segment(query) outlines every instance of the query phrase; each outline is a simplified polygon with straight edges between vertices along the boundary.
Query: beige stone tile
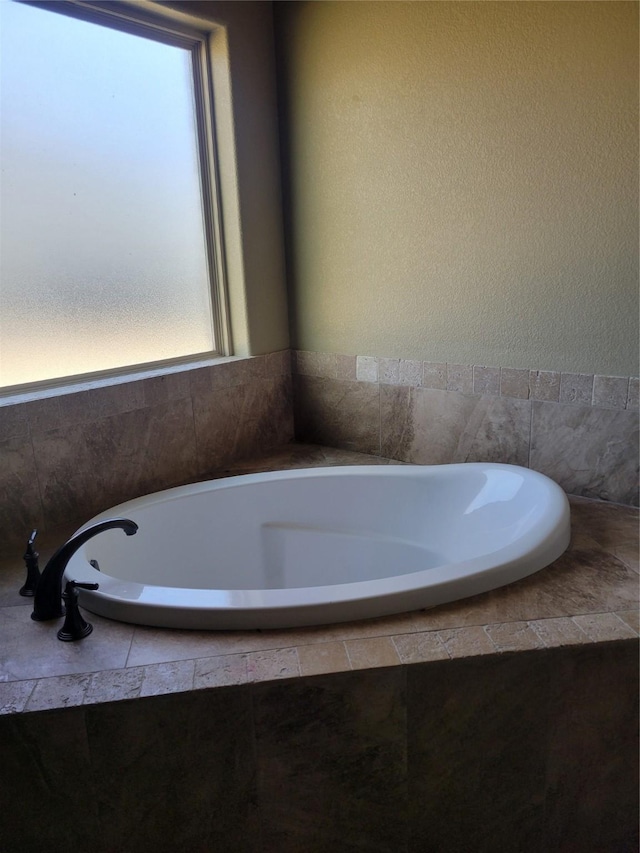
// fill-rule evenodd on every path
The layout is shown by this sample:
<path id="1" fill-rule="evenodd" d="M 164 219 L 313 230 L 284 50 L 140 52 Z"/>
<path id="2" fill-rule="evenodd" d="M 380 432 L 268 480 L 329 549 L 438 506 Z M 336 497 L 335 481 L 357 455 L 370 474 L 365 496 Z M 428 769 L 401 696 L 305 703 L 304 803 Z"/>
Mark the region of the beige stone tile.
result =
<path id="1" fill-rule="evenodd" d="M 613 501 L 631 505 L 638 503 L 638 414 L 627 410 L 607 409 L 589 406 L 557 404 L 534 402 L 531 431 L 530 467 L 554 479 L 570 494 Z"/>
<path id="2" fill-rule="evenodd" d="M 446 363 L 423 362 L 423 372 L 421 385 L 424 387 L 439 390 L 446 390 L 447 386 L 447 367 Z"/>
<path id="3" fill-rule="evenodd" d="M 335 379 L 337 370 L 336 355 L 332 353 L 325 353 L 302 351 L 298 351 L 296 357 L 297 373 L 303 375 Z"/>
<path id="4" fill-rule="evenodd" d="M 559 402 L 567 404 L 588 406 L 592 405 L 594 377 L 590 374 L 582 374 L 566 373 L 562 372 L 560 380 L 560 391 Z"/>
<path id="5" fill-rule="evenodd" d="M 84 640 L 76 642 L 60 642 L 55 634 L 62 626 L 62 620 L 39 622 L 31 620 L 31 607 L 27 606 L 3 607 L 0 616 L 0 679 L 8 681 L 85 673 L 124 668 L 133 633 L 133 626 L 107 620 L 93 614 L 87 615 L 94 628 L 94 632 Z"/>
<path id="6" fill-rule="evenodd" d="M 416 386 L 422 385 L 423 367 L 422 361 L 401 359 L 399 363 L 399 382 L 401 385 Z"/>
<path id="7" fill-rule="evenodd" d="M 447 363 L 447 382 L 446 389 L 449 391 L 457 391 L 462 393 L 469 394 L 473 392 L 473 366 L 469 365 L 453 364 Z"/>
<path id="8" fill-rule="evenodd" d="M 636 610 L 628 610 L 630 611 L 617 612 L 617 616 L 633 630 L 640 635 L 640 611 Z"/>
<path id="9" fill-rule="evenodd" d="M 379 637 L 377 638 L 347 640 L 346 647 L 352 669 L 365 669 L 396 665 L 401 662 L 391 637 Z"/>
<path id="10" fill-rule="evenodd" d="M 629 377 L 623 377 L 603 376 L 597 375 L 594 378 L 593 391 L 593 405 L 606 408 L 613 408 L 622 409 L 626 408 L 628 396 L 629 382 Z"/>
<path id="11" fill-rule="evenodd" d="M 528 399 L 530 395 L 529 382 L 530 371 L 526 369 L 501 368 L 500 377 L 500 392 L 502 396 L 512 397 L 522 399 Z"/>
<path id="12" fill-rule="evenodd" d="M 559 617 L 550 619 L 534 620 L 529 623 L 530 626 L 548 648 L 567 645 L 577 645 L 589 642 L 589 638 L 570 617 Z"/>
<path id="13" fill-rule="evenodd" d="M 298 646 L 298 653 L 301 675 L 306 676 L 347 671 L 351 668 L 344 642 L 330 642 L 310 645 Z"/>
<path id="14" fill-rule="evenodd" d="M 288 349 L 269 353 L 266 355 L 267 375 L 273 377 L 291 374 L 292 362 L 291 351 Z"/>
<path id="15" fill-rule="evenodd" d="M 78 675 L 58 676 L 50 678 L 43 678 L 38 681 L 26 705 L 26 711 L 36 711 L 57 708 L 79 706 L 83 704 L 89 685 L 93 676 L 89 674 Z"/>
<path id="16" fill-rule="evenodd" d="M 396 358 L 378 358 L 378 381 L 381 383 L 395 385 L 399 384 L 399 370 L 400 360 Z"/>
<path id="17" fill-rule="evenodd" d="M 500 624 L 488 625 L 485 630 L 499 652 L 503 652 L 523 650 L 538 648 L 543 648 L 545 644 L 535 631 L 531 628 L 527 622 L 510 622 Z"/>
<path id="18" fill-rule="evenodd" d="M 356 372 L 356 356 L 336 354 L 336 378 L 339 380 L 355 381 L 357 377 Z"/>
<path id="19" fill-rule="evenodd" d="M 255 682 L 268 681 L 277 679 L 295 677 L 300 675 L 300 667 L 296 648 L 270 650 L 261 652 L 252 652 L 247 655 L 247 670 L 249 682 Z"/>
<path id="20" fill-rule="evenodd" d="M 0 682 L 0 715 L 6 714 L 19 713 L 23 711 L 37 683 L 37 680 L 23 680 L 25 681 L 4 682 Z"/>
<path id="21" fill-rule="evenodd" d="M 449 655 L 442 641 L 437 632 L 404 634 L 395 636 L 392 639 L 400 659 L 403 664 L 415 663 L 436 660 L 448 659 Z"/>
<path id="22" fill-rule="evenodd" d="M 600 613 L 575 616 L 573 618 L 576 623 L 587 635 L 593 642 L 599 642 L 636 637 L 637 633 L 625 622 L 614 613 Z"/>
<path id="23" fill-rule="evenodd" d="M 496 367 L 476 366 L 473 366 L 473 392 L 477 394 L 500 395 L 500 368 Z"/>
<path id="24" fill-rule="evenodd" d="M 378 358 L 370 356 L 357 356 L 356 365 L 356 377 L 358 381 L 365 382 L 378 382 Z"/>
<path id="25" fill-rule="evenodd" d="M 247 655 L 243 654 L 235 654 L 233 655 L 224 655 L 195 661 L 194 684 L 195 689 L 236 685 L 244 684 L 248 682 Z"/>
<path id="26" fill-rule="evenodd" d="M 560 393 L 560 373 L 555 371 L 530 371 L 529 376 L 530 398 L 534 400 L 549 402 L 558 402 Z"/>
<path id="27" fill-rule="evenodd" d="M 127 661 L 127 667 L 139 666 L 172 661 L 194 659 L 239 651 L 238 642 L 233 636 L 221 632 L 199 631 L 183 631 L 140 627 L 136 627 Z"/>
<path id="28" fill-rule="evenodd" d="M 30 403 L 21 403 L 19 404 L 8 404 L 0 405 L 0 442 L 12 438 L 28 438 L 29 432 L 29 427 L 28 414 Z"/>
<path id="29" fill-rule="evenodd" d="M 144 667 L 144 675 L 140 692 L 140 696 L 151 696 L 188 691 L 193 688 L 195 660 L 184 660 L 165 663 L 154 664 Z"/>
<path id="30" fill-rule="evenodd" d="M 495 653 L 496 648 L 482 626 L 455 628 L 439 631 L 438 635 L 448 653 L 451 658 L 467 657 Z"/>
<path id="31" fill-rule="evenodd" d="M 87 687 L 83 705 L 137 698 L 140 694 L 140 690 L 144 675 L 144 667 L 102 671 L 93 674 Z"/>

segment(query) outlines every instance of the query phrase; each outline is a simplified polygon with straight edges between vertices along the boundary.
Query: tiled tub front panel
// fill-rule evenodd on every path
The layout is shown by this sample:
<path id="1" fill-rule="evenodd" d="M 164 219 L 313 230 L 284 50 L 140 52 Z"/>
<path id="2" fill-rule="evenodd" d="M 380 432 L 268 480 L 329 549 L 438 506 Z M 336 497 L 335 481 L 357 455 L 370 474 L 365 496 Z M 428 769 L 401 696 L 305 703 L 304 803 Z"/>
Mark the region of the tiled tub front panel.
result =
<path id="1" fill-rule="evenodd" d="M 637 846 L 637 646 L 633 640 L 468 658 L 215 689 L 0 718 L 4 784 L 0 789 L 2 848 L 12 853 L 90 849 L 96 853 L 123 851 L 225 850 L 252 853 L 356 853 L 436 853 L 473 850 L 479 853 L 632 850 Z"/>
<path id="2" fill-rule="evenodd" d="M 422 464 L 442 464 L 471 461 L 489 461 L 510 463 L 531 467 L 555 479 L 568 493 L 634 505 L 638 505 L 638 378 L 600 376 L 424 362 L 319 353 L 297 352 L 293 361 L 296 439 Z"/>
<path id="3" fill-rule="evenodd" d="M 4 534 L 0 547 L 24 540 L 25 533 L 34 527 L 51 529 L 77 519 L 80 523 L 94 514 L 126 499 L 196 479 L 238 458 L 255 455 L 292 439 L 293 433 L 289 352 L 246 359 L 236 359 L 200 368 L 54 395 L 31 401 L 0 405 L 0 528 Z"/>

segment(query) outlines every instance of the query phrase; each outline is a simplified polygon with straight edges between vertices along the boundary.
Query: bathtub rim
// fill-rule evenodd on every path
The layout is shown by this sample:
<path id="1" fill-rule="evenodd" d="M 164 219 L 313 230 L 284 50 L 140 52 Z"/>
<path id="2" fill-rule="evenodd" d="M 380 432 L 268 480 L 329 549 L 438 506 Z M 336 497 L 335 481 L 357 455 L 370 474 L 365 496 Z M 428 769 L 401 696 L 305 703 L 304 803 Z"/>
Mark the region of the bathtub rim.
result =
<path id="1" fill-rule="evenodd" d="M 501 549 L 468 560 L 392 577 L 324 586 L 271 589 L 222 590 L 163 586 L 122 580 L 95 570 L 78 552 L 70 562 L 65 575 L 81 581 L 101 583 L 99 592 L 81 591 L 81 605 L 94 613 L 123 622 L 160 627 L 215 630 L 300 627 L 371 618 L 427 608 L 477 595 L 520 580 L 549 565 L 567 549 L 570 538 L 570 511 L 568 499 L 562 488 L 545 475 L 527 468 L 503 463 L 455 463 L 447 465 L 431 466 L 394 464 L 317 467 L 243 474 L 174 487 L 127 501 L 100 513 L 80 527 L 78 531 L 102 519 L 194 494 L 266 481 L 338 476 L 342 474 L 388 476 L 435 476 L 442 471 L 504 469 L 535 481 L 546 489 L 550 507 L 545 514 L 544 531 L 537 527 Z M 110 592 L 113 587 L 124 583 L 137 592 L 147 591 L 147 600 Z M 183 592 L 198 600 L 196 604 L 176 603 L 175 598 Z"/>

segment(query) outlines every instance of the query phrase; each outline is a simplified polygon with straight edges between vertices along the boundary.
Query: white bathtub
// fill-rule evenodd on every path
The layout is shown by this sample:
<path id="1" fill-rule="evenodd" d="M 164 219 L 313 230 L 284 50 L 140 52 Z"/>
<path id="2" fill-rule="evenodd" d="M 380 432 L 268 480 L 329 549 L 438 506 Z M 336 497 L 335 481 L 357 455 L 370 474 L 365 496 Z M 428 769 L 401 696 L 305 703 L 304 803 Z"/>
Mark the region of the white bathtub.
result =
<path id="1" fill-rule="evenodd" d="M 182 628 L 228 629 L 289 627 L 359 619 L 429 607 L 471 596 L 518 580 L 550 564 L 568 547 L 570 532 L 569 506 L 565 494 L 554 482 L 536 472 L 510 465 L 472 463 L 440 466 L 367 466 L 306 469 L 239 476 L 176 488 L 126 502 L 95 517 L 89 523 L 115 516 L 130 518 L 140 526 L 137 535 L 127 538 L 120 529 L 103 532 L 81 548 L 67 565 L 66 578 L 100 583 L 98 592 L 81 592 L 81 606 L 106 617 L 137 624 Z M 88 561 L 98 562 L 98 571 Z"/>

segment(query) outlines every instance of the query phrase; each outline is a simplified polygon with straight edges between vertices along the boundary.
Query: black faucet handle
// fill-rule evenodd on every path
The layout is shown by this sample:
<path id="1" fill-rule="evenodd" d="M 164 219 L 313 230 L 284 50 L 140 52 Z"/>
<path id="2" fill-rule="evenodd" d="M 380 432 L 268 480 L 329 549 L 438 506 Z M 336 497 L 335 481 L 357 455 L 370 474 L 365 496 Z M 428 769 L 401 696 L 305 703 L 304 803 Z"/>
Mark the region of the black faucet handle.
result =
<path id="1" fill-rule="evenodd" d="M 24 597 L 33 597 L 40 578 L 40 573 L 38 561 L 39 554 L 33 547 L 38 530 L 34 528 L 28 540 L 26 550 L 23 556 L 27 571 L 27 577 L 25 583 L 18 593 Z"/>
<path id="2" fill-rule="evenodd" d="M 63 626 L 57 633 L 58 640 L 70 642 L 82 639 L 90 634 L 94 627 L 84 619 L 80 612 L 78 604 L 78 588 L 83 589 L 94 590 L 99 588 L 99 584 L 78 582 L 74 580 L 68 580 L 65 586 L 65 590 L 62 597 L 66 605 L 65 621 Z"/>
<path id="3" fill-rule="evenodd" d="M 70 580 L 66 582 L 65 591 L 66 594 L 72 594 L 72 590 L 75 589 L 96 590 L 100 587 L 98 583 L 93 583 L 79 582 L 74 580 Z"/>

